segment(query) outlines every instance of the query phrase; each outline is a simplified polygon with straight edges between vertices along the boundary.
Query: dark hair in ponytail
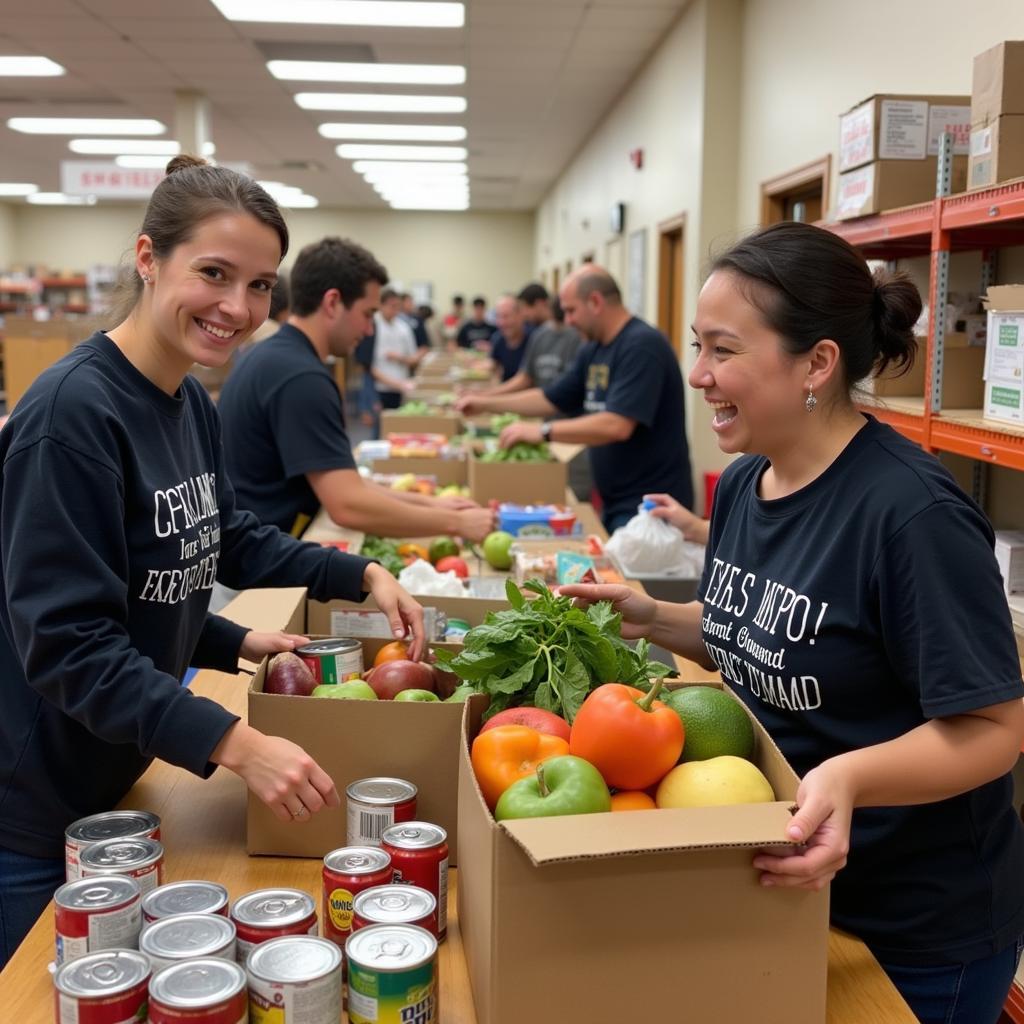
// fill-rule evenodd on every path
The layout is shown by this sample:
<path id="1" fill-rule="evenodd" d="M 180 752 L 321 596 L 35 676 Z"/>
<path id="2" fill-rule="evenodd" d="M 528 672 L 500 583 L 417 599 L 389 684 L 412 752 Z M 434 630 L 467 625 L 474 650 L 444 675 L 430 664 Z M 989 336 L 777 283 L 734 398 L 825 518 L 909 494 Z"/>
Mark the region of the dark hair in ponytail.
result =
<path id="1" fill-rule="evenodd" d="M 847 391 L 866 376 L 883 372 L 891 363 L 905 372 L 912 365 L 917 346 L 913 328 L 923 308 L 919 292 L 904 272 L 876 271 L 873 275 L 864 259 L 848 242 L 832 232 L 808 224 L 784 222 L 754 232 L 713 261 L 711 271 L 728 270 L 738 275 L 746 286 L 745 296 L 761 313 L 771 329 L 781 336 L 785 349 L 795 356 L 807 352 L 821 339 L 831 339 L 840 347 Z"/>

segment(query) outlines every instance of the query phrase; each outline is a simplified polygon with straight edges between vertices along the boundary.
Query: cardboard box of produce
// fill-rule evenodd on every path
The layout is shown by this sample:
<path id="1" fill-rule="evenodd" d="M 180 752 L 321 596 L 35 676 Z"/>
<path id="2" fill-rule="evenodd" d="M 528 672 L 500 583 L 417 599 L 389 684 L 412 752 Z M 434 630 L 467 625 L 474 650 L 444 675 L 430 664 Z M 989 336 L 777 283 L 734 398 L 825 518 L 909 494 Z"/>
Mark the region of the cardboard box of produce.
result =
<path id="1" fill-rule="evenodd" d="M 972 128 L 970 153 L 968 167 L 968 188 L 972 190 L 990 187 L 999 183 L 1024 176 L 1024 114 L 1007 114 Z"/>
<path id="2" fill-rule="evenodd" d="M 555 459 L 547 462 L 485 462 L 473 454 L 468 461 L 468 482 L 472 499 L 482 504 L 492 501 L 502 501 L 520 504 L 562 504 L 566 501 L 567 465 Z"/>
<path id="3" fill-rule="evenodd" d="M 462 419 L 454 412 L 437 411 L 421 415 L 411 415 L 392 410 L 384 410 L 380 417 L 380 435 L 385 438 L 392 433 L 435 434 L 451 437 L 461 433 Z"/>
<path id="4" fill-rule="evenodd" d="M 757 723 L 757 763 L 773 785 L 777 803 L 528 819 L 496 823 L 476 786 L 468 749 L 480 726 L 481 702 L 476 698 L 466 707 L 459 777 L 459 920 L 479 1024 L 565 1024 L 572 1021 L 688 1020 L 706 1022 L 785 1020 L 789 1024 L 820 1024 L 824 1020 L 828 945 L 828 893 L 763 888 L 750 864 L 756 849 L 782 841 L 799 780 Z M 607 978 L 626 979 L 624 984 L 600 983 Z"/>
<path id="5" fill-rule="evenodd" d="M 378 459 L 372 462 L 371 467 L 374 474 L 398 475 L 411 474 L 418 476 L 434 477 L 438 486 L 442 487 L 454 484 L 463 485 L 468 481 L 467 460 L 463 458 L 451 459 L 437 457 L 399 458 Z"/>
<path id="6" fill-rule="evenodd" d="M 982 402 L 984 387 L 985 350 L 979 347 L 954 347 L 945 348 L 944 359 L 941 402 L 943 408 L 952 409 L 978 408 Z M 923 397 L 925 393 L 925 338 L 920 338 L 917 358 L 910 370 L 902 374 L 891 366 L 884 375 L 868 382 L 872 393 L 878 397 Z"/>
<path id="7" fill-rule="evenodd" d="M 976 56 L 973 63 L 971 106 L 971 126 L 981 126 L 1007 114 L 1024 115 L 1024 41 L 1004 41 Z"/>
<path id="8" fill-rule="evenodd" d="M 316 631 L 335 636 L 383 636 L 387 641 L 391 639 L 389 632 L 382 634 L 378 626 L 380 615 L 371 619 L 367 618 L 378 608 L 372 597 L 368 597 L 362 604 L 340 601 L 332 602 L 328 605 L 310 603 L 310 617 L 316 626 Z M 506 598 L 444 597 L 421 595 L 415 598 L 426 609 L 434 609 L 442 614 L 446 620 L 461 619 L 472 627 L 483 623 L 488 612 L 497 612 L 509 606 Z"/>
<path id="9" fill-rule="evenodd" d="M 841 174 L 838 178 L 835 219 L 845 220 L 928 201 L 936 195 L 937 158 L 930 157 L 922 160 L 880 160 Z M 967 156 L 954 156 L 952 167 L 952 189 L 954 193 L 964 191 L 967 177 Z"/>
<path id="10" fill-rule="evenodd" d="M 1024 423 L 1024 285 L 989 286 L 984 302 L 987 311 L 988 323 L 985 370 L 985 389 L 983 415 L 987 418 L 1018 424 Z"/>

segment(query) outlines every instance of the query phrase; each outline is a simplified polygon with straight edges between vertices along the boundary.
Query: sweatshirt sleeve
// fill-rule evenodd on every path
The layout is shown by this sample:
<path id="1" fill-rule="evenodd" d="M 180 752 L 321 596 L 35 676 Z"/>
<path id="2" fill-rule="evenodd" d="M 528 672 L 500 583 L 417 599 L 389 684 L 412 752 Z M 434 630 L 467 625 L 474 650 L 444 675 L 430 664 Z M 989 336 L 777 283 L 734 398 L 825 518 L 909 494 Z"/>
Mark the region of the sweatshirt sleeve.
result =
<path id="1" fill-rule="evenodd" d="M 116 472 L 89 453 L 45 436 L 10 454 L 5 462 L 0 515 L 0 550 L 7 600 L 2 616 L 30 687 L 105 743 L 134 745 L 143 756 L 159 758 L 207 777 L 216 768 L 208 759 L 228 728 L 238 719 L 215 702 L 195 695 L 171 675 L 162 671 L 134 645 L 128 629 L 129 550 L 122 524 L 126 514 L 124 487 Z"/>
<path id="2" fill-rule="evenodd" d="M 228 673 L 237 673 L 239 653 L 243 639 L 250 630 L 246 627 L 235 623 L 218 615 L 207 614 L 202 631 L 197 642 L 191 664 L 198 668 L 207 668 Z"/>

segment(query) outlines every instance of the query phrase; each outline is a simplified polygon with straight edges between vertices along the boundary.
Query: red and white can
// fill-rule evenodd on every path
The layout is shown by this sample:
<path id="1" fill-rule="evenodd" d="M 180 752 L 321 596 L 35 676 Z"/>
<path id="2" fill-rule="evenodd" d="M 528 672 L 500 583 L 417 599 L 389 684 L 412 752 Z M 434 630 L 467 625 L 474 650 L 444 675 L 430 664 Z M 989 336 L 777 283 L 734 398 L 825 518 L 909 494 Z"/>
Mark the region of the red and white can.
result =
<path id="1" fill-rule="evenodd" d="M 149 1009 L 148 1024 L 245 1024 L 248 1020 L 248 997 L 246 972 L 236 962 L 220 959 L 209 958 L 186 961 L 164 968 L 151 978 L 149 985 Z"/>
<path id="2" fill-rule="evenodd" d="M 391 882 L 392 868 L 390 856 L 383 850 L 373 847 L 345 847 L 333 851 L 324 858 L 322 912 L 323 936 L 342 948 L 353 927 L 354 900 L 361 892 Z"/>
<path id="3" fill-rule="evenodd" d="M 253 948 L 267 941 L 283 937 L 317 935 L 317 919 L 315 901 L 304 891 L 282 888 L 258 890 L 240 897 L 231 907 L 231 919 L 237 927 L 237 960 L 244 967 Z"/>
<path id="4" fill-rule="evenodd" d="M 342 951 L 333 943 L 321 938 L 306 936 L 287 936 L 260 945 L 253 950 L 246 967 L 249 985 L 250 1019 L 254 1024 L 336 1024 L 342 1016 Z"/>
<path id="5" fill-rule="evenodd" d="M 180 961 L 213 958 L 236 961 L 236 926 L 230 919 L 210 914 L 177 915 L 156 921 L 144 927 L 139 940 L 139 950 L 147 954 L 155 972 Z"/>
<path id="6" fill-rule="evenodd" d="M 412 821 L 390 827 L 382 834 L 381 847 L 391 855 L 394 882 L 417 885 L 433 894 L 437 902 L 437 940 L 442 941 L 446 937 L 449 851 L 446 831 L 439 826 L 426 822 Z"/>
<path id="7" fill-rule="evenodd" d="M 161 821 L 158 815 L 147 811 L 124 810 L 104 812 L 79 819 L 67 827 L 65 834 L 66 879 L 70 881 L 81 877 L 79 858 L 81 850 L 94 843 L 109 839 L 151 838 L 159 840 Z"/>
<path id="8" fill-rule="evenodd" d="M 56 965 L 60 966 L 91 953 L 108 949 L 137 947 L 141 927 L 141 891 L 135 879 L 122 875 L 92 877 L 68 882 L 57 889 L 54 895 L 56 946 Z"/>
<path id="9" fill-rule="evenodd" d="M 147 956 L 135 950 L 117 949 L 90 954 L 59 967 L 55 976 L 55 1024 L 127 1024 L 145 1019 L 151 969 Z"/>
<path id="10" fill-rule="evenodd" d="M 433 894 L 419 886 L 397 883 L 392 883 L 363 891 L 355 899 L 352 930 L 357 931 L 362 928 L 374 925 L 415 925 L 423 928 L 436 938 L 438 930 L 437 911 L 437 901 Z"/>
<path id="11" fill-rule="evenodd" d="M 82 878 L 98 875 L 121 874 L 136 878 L 143 896 L 161 885 L 164 854 L 162 844 L 157 840 L 149 838 L 132 839 L 110 839 L 95 843 L 80 852 L 80 867 Z"/>
<path id="12" fill-rule="evenodd" d="M 148 893 L 142 900 L 143 921 L 147 924 L 163 918 L 185 914 L 215 914 L 227 918 L 229 902 L 228 893 L 225 887 L 214 882 L 189 880 L 162 885 Z"/>
<path id="13" fill-rule="evenodd" d="M 355 781 L 347 787 L 347 846 L 380 846 L 382 833 L 394 823 L 413 821 L 416 816 L 417 786 L 405 780 L 387 777 L 374 777 Z"/>

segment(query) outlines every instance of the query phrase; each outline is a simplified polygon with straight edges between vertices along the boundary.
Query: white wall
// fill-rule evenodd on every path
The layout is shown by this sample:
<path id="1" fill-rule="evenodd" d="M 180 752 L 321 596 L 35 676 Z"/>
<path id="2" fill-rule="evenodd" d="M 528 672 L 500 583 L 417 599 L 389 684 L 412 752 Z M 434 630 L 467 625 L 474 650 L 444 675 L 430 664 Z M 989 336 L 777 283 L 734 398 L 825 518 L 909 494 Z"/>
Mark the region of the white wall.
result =
<path id="1" fill-rule="evenodd" d="M 8 204 L 0 203 L 0 269 L 9 268 L 12 261 L 12 256 L 14 245 L 14 219 L 12 211 Z"/>

